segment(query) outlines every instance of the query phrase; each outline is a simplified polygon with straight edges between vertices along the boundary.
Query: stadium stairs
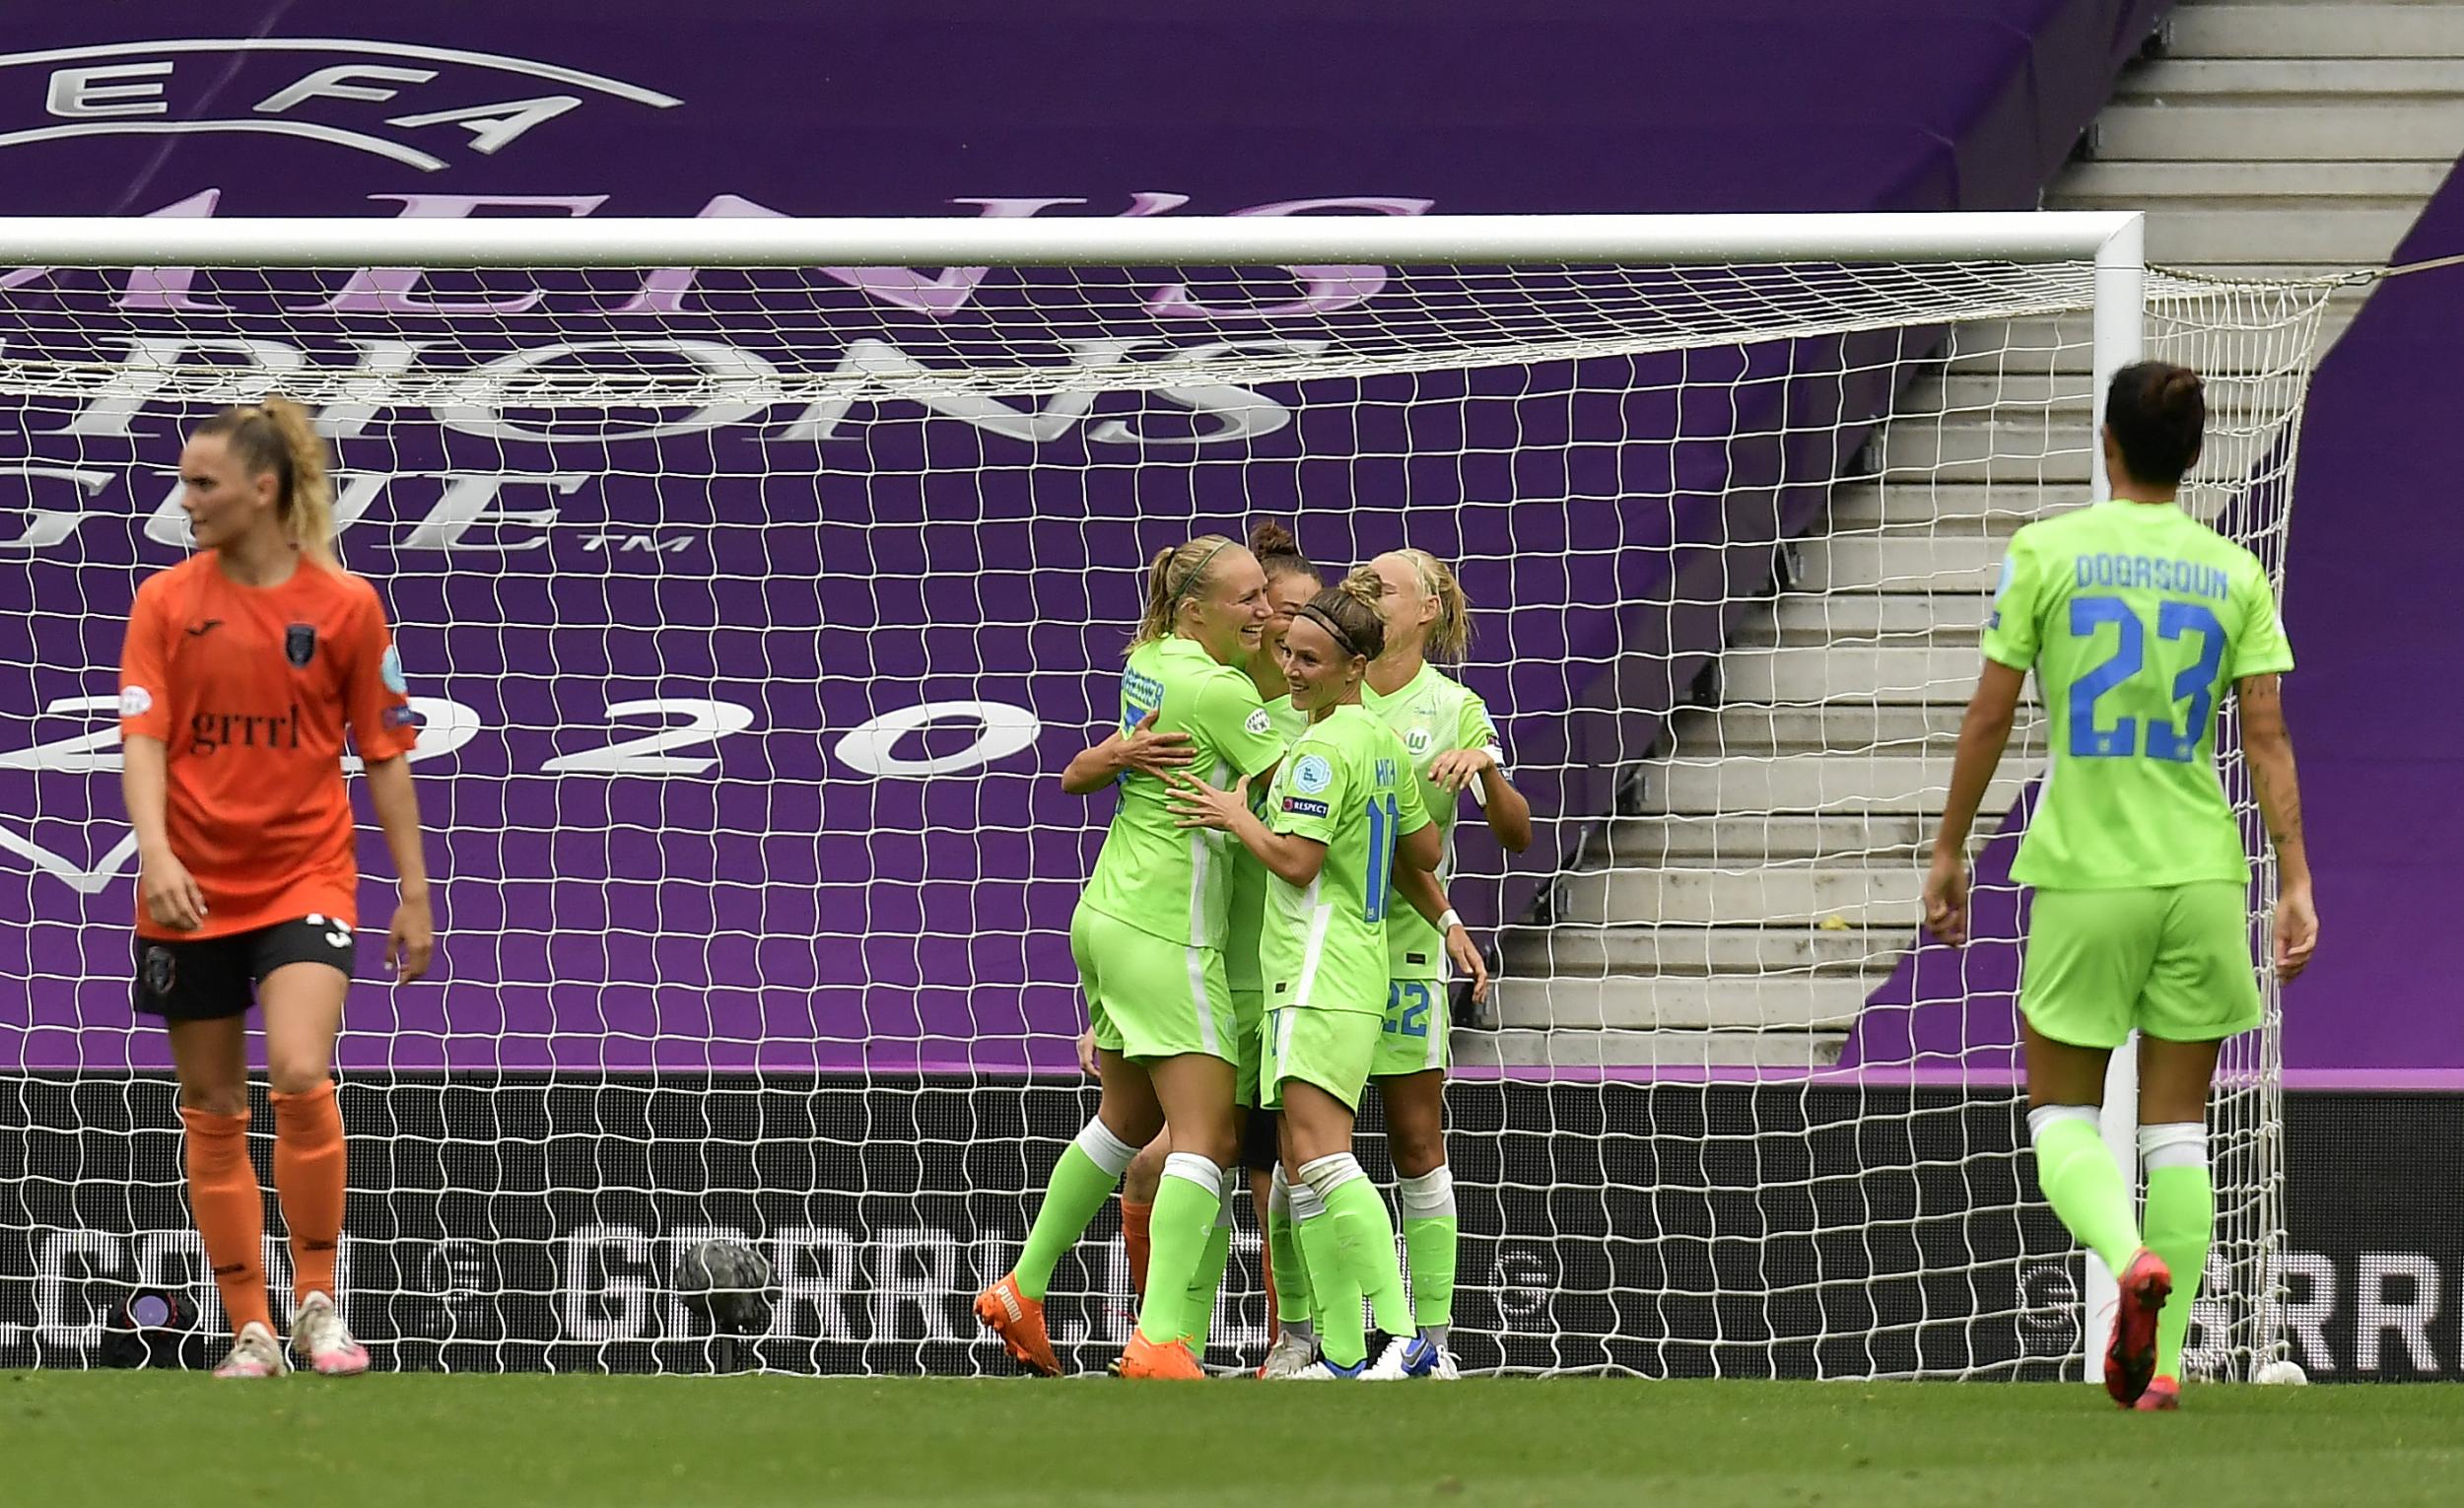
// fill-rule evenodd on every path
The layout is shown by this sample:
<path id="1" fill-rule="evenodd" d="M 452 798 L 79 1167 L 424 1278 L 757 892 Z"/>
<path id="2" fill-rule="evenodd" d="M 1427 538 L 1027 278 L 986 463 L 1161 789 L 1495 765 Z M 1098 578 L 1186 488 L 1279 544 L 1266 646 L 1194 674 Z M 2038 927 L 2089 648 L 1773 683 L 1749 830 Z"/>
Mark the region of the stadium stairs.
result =
<path id="1" fill-rule="evenodd" d="M 1836 483 L 1828 519 L 1792 551 L 1790 581 L 1731 641 L 1703 706 L 1682 711 L 1640 777 L 1630 811 L 1598 832 L 1552 893 L 1548 922 L 1507 930 L 1495 1034 L 1464 1034 L 1456 1044 L 1463 1062 L 1816 1066 L 1834 1062 L 1867 994 L 1887 976 L 1913 934 L 1929 826 L 1944 796 L 1958 719 L 1977 672 L 1979 628 L 2009 535 L 2023 522 L 2082 500 L 2089 477 L 2089 353 L 2086 318 L 1965 327 L 1904 393 L 1896 415 Z M 2127 71 L 2070 166 L 2043 196 L 2047 209 L 2146 209 L 2151 261 L 2224 275 L 2307 275 L 2383 262 L 2464 150 L 2464 2 L 2194 1 L 2174 10 L 2146 59 Z M 2034 765 L 2015 756 L 1986 798 L 1986 822 L 2008 808 Z M 2362 289 L 2330 305 L 2325 341 L 2349 324 Z M 2028 707 L 2013 750 L 2042 747 Z"/>

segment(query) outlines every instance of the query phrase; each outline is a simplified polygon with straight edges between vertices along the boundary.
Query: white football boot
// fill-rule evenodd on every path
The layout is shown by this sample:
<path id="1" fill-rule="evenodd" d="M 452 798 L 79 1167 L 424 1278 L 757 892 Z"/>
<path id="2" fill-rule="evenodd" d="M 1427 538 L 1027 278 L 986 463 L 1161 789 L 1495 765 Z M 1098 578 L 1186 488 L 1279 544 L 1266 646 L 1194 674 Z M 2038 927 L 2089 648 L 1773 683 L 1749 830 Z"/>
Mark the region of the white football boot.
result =
<path id="1" fill-rule="evenodd" d="M 225 1360 L 214 1369 L 213 1377 L 227 1379 L 251 1379 L 283 1376 L 290 1370 L 281 1346 L 266 1325 L 252 1320 L 243 1325 Z"/>
<path id="2" fill-rule="evenodd" d="M 370 1356 L 365 1347 L 351 1335 L 331 1297 L 320 1292 L 311 1292 L 302 1300 L 292 1326 L 291 1345 L 313 1371 L 326 1376 L 358 1375 L 369 1370 Z"/>
<path id="3" fill-rule="evenodd" d="M 1371 1354 L 1361 1376 L 1363 1381 L 1392 1381 L 1429 1376 L 1434 1368 L 1438 1350 L 1434 1343 L 1417 1337 L 1390 1336 L 1383 1337 L 1383 1344 Z"/>
<path id="4" fill-rule="evenodd" d="M 1292 1380 L 1315 1359 L 1315 1341 L 1286 1329 L 1279 1334 L 1258 1374 L 1263 1380 Z"/>

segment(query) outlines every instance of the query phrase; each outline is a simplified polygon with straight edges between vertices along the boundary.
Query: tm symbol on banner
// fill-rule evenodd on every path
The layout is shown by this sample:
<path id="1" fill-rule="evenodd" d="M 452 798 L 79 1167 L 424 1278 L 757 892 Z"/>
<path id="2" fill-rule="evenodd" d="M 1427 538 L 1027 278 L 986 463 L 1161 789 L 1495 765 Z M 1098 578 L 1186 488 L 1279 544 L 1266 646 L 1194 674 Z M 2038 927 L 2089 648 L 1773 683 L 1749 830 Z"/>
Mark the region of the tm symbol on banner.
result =
<path id="1" fill-rule="evenodd" d="M 678 553 L 690 547 L 690 535 L 681 534 L 666 538 L 659 537 L 654 531 L 647 530 L 603 531 L 584 535 L 582 547 L 588 552 L 610 551 L 616 552 Z"/>

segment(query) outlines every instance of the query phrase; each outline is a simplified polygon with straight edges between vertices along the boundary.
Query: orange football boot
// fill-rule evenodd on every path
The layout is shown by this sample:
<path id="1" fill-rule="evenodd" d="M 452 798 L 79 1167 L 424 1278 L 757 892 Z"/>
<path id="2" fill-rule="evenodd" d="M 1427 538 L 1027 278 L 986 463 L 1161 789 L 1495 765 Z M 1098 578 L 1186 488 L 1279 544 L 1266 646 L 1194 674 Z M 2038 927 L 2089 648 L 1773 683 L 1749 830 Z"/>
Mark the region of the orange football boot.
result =
<path id="1" fill-rule="evenodd" d="M 1183 1342 L 1155 1343 L 1133 1331 L 1131 1340 L 1121 1358 L 1118 1376 L 1134 1379 L 1204 1380 L 1205 1372 Z"/>
<path id="2" fill-rule="evenodd" d="M 2149 1387 L 2156 1371 L 2157 1316 L 2170 1295 L 2172 1280 L 2168 1266 L 2153 1251 L 2142 1247 L 2119 1276 L 2120 1295 L 2105 1361 L 2105 1390 L 2120 1407 L 2133 1407 Z"/>
<path id="3" fill-rule="evenodd" d="M 1046 1327 L 1043 1302 L 1025 1297 L 1018 1287 L 1013 1274 L 1007 1274 L 977 1296 L 973 1309 L 979 1321 L 999 1338 L 1008 1354 L 1023 1367 L 1037 1375 L 1060 1377 L 1062 1371 L 1053 1349 Z"/>

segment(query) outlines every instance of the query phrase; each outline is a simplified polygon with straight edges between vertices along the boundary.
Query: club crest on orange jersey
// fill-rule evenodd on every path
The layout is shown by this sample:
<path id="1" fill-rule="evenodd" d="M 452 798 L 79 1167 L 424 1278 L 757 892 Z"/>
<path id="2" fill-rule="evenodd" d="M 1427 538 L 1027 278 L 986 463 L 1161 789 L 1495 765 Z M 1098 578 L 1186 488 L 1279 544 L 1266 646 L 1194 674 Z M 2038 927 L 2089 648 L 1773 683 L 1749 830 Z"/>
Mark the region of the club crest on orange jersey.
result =
<path id="1" fill-rule="evenodd" d="M 304 669 L 312 661 L 316 645 L 315 628 L 310 624 L 295 623 L 287 627 L 284 648 L 286 658 L 293 667 Z"/>

